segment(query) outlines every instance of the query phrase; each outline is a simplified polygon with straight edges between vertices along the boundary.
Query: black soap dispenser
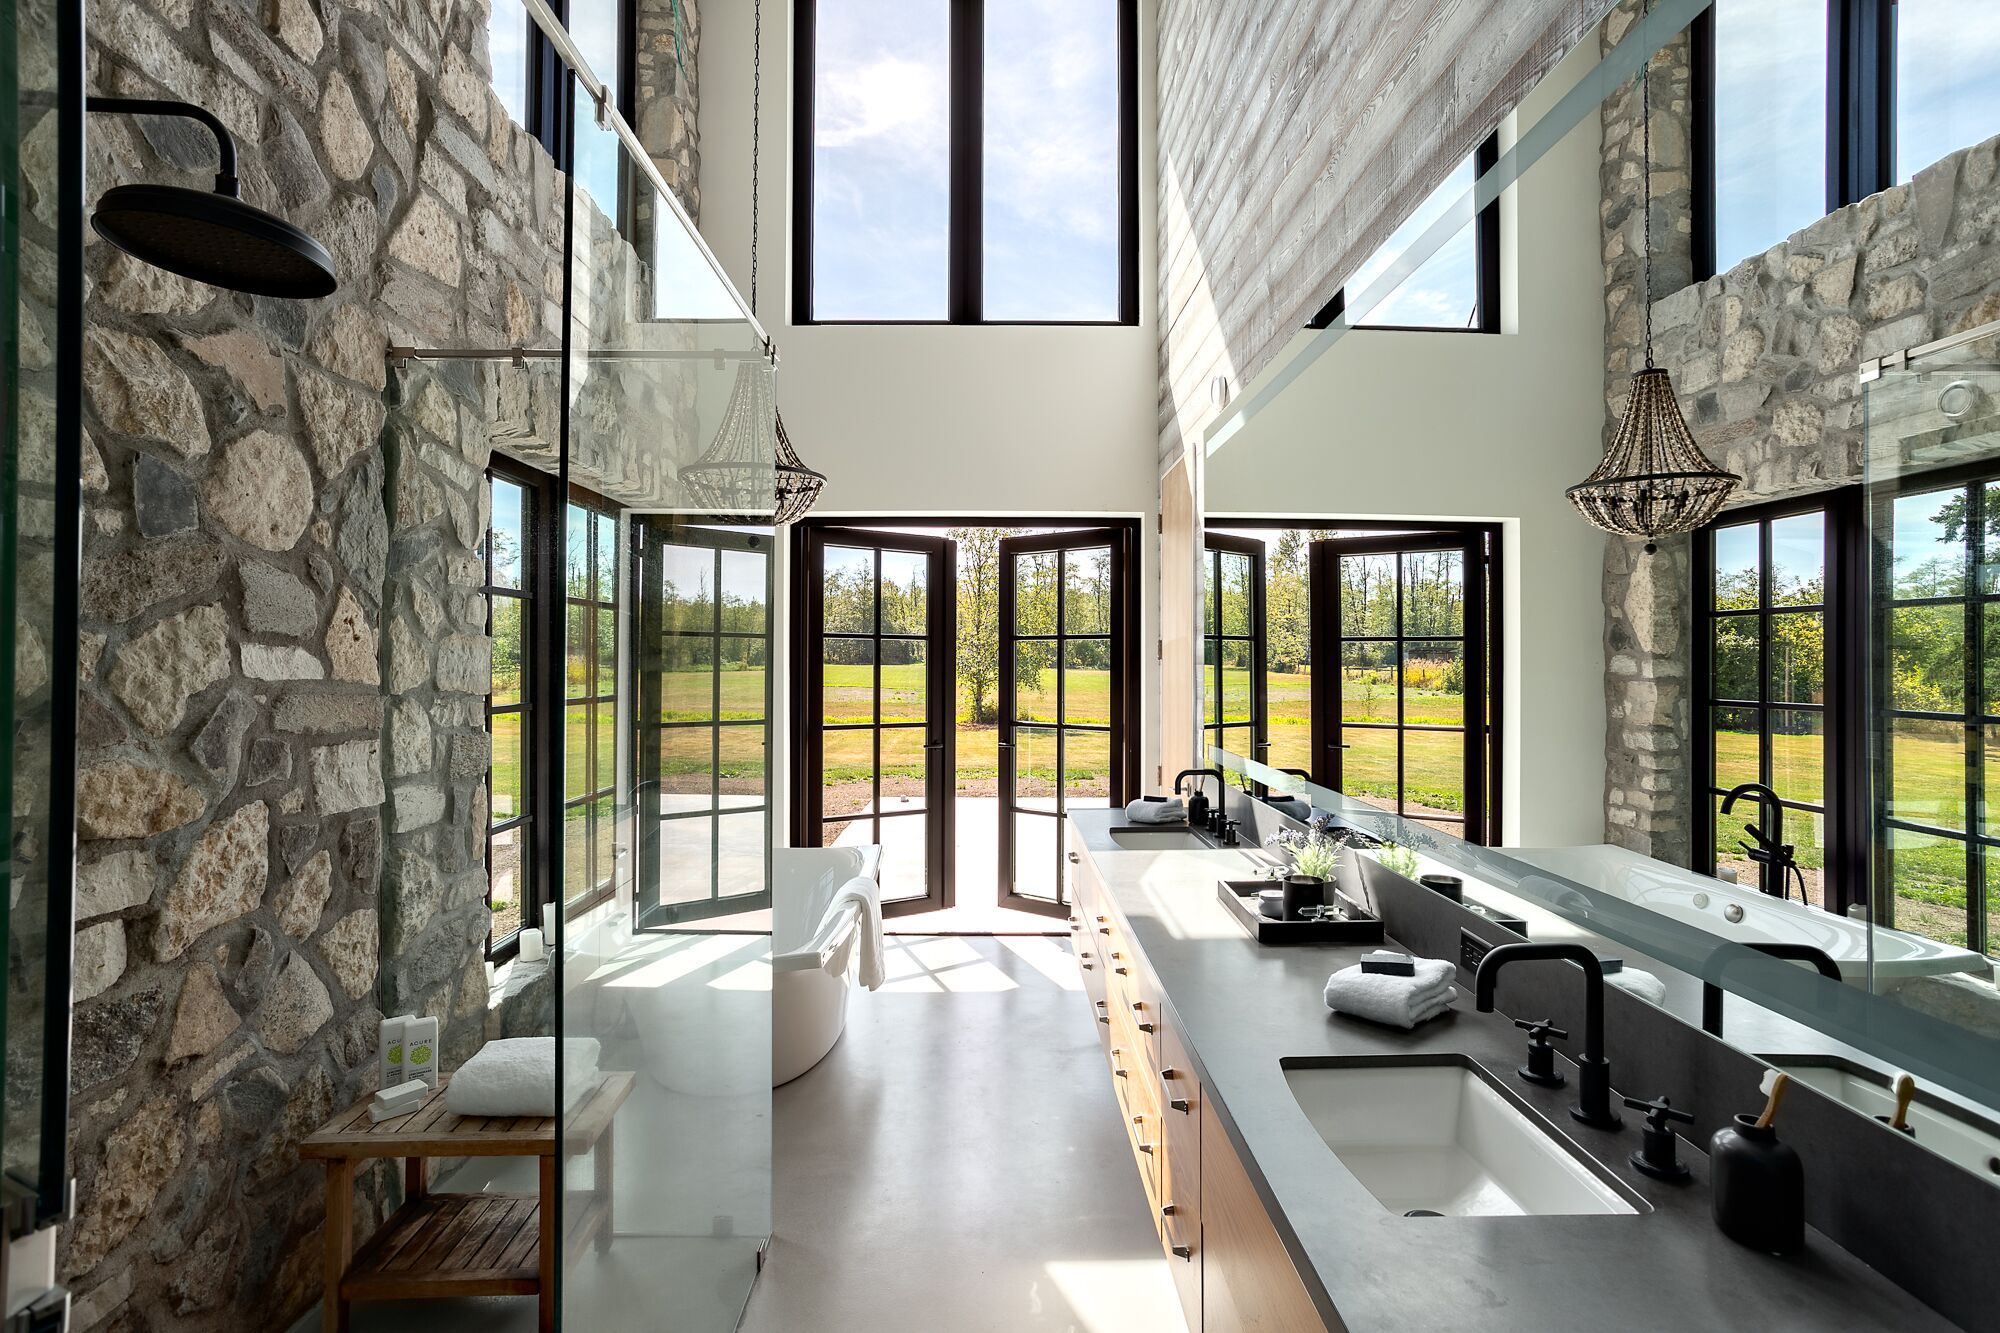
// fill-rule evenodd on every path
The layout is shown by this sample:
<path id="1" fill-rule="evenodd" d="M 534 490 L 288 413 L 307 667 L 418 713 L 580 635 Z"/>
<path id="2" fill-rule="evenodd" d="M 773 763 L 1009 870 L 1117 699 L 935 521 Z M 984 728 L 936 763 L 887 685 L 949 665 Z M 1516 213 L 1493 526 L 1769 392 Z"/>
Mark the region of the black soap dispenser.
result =
<path id="1" fill-rule="evenodd" d="M 1745 1246 L 1775 1255 L 1795 1254 L 1804 1248 L 1803 1167 L 1795 1150 L 1778 1140 L 1772 1123 L 1790 1083 L 1789 1076 L 1772 1069 L 1760 1085 L 1768 1099 L 1760 1116 L 1737 1115 L 1734 1125 L 1718 1130 L 1711 1141 L 1712 1204 L 1715 1222 L 1724 1233 Z"/>

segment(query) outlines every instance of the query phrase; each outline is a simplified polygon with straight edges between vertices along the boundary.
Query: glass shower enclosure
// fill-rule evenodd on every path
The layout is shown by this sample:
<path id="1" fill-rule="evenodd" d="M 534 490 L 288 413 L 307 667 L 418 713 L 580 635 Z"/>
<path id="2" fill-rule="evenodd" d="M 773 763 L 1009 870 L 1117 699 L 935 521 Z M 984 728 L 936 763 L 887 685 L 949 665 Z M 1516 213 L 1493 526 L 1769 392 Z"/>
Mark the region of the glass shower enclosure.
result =
<path id="1" fill-rule="evenodd" d="M 388 601 L 465 627 L 482 618 L 492 664 L 484 699 L 433 700 L 422 672 L 409 673 L 412 694 L 451 735 L 448 781 L 478 808 L 428 853 L 440 878 L 484 886 L 483 923 L 493 968 L 484 1036 L 553 1036 L 563 1103 L 556 1170 L 556 1318 L 563 1328 L 722 1333 L 738 1323 L 771 1235 L 771 998 L 768 921 L 740 914 L 769 905 L 770 824 L 766 795 L 775 491 L 771 352 L 766 338 L 575 43 L 545 3 L 525 7 L 561 62 L 574 172 L 553 174 L 564 258 L 539 345 L 391 349 L 385 488 L 392 532 Z M 534 1192 L 533 1168 L 490 1158 L 461 1167 L 450 1189 Z M 724 485 L 702 470 L 720 436 L 733 444 Z M 459 764 L 460 732 L 484 771 Z M 390 693 L 403 687 L 391 638 Z"/>

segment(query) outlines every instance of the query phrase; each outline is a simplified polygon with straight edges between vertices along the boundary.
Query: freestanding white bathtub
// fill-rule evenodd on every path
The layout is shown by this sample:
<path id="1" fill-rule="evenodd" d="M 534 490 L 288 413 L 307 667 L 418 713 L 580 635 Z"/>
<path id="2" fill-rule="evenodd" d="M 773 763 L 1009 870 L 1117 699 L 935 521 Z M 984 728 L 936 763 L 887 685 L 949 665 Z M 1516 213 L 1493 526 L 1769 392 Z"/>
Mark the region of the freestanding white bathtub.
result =
<path id="1" fill-rule="evenodd" d="M 879 880 L 879 845 L 809 849 L 776 849 L 773 862 L 772 999 L 772 1085 L 781 1085 L 807 1072 L 829 1053 L 842 1034 L 857 949 L 846 947 L 854 932 L 863 928 L 861 908 L 851 900 L 837 910 L 828 910 L 836 891 L 856 877 Z"/>
<path id="2" fill-rule="evenodd" d="M 1688 871 L 1618 846 L 1605 844 L 1571 847 L 1495 849 L 1504 855 L 1723 938 L 1743 943 L 1792 942 L 1811 945 L 1830 956 L 1848 981 L 1860 981 L 1868 974 L 1869 924 Z M 1875 975 L 1888 980 L 1969 972 L 1984 976 L 1991 972 L 1991 960 L 1967 950 L 1887 927 L 1874 928 Z"/>

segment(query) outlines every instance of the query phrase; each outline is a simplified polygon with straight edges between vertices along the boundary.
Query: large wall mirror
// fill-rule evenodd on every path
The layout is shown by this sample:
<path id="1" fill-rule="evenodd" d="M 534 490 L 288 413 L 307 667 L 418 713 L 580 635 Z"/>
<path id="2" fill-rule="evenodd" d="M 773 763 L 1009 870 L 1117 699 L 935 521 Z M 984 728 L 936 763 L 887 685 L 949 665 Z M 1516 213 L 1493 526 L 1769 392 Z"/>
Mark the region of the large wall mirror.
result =
<path id="1" fill-rule="evenodd" d="M 1940 167 L 1909 163 L 1804 232 L 1751 259 L 1713 253 L 1734 171 L 1713 146 L 1742 143 L 1721 125 L 1734 29 L 1661 3 L 1649 31 L 1622 7 L 1528 97 L 1477 162 L 1483 193 L 1456 176 L 1347 285 L 1343 305 L 1299 333 L 1279 366 L 1241 387 L 1205 439 L 1196 674 L 1201 745 L 1252 798 L 1289 794 L 1405 848 L 1538 938 L 1578 938 L 1642 976 L 1627 989 L 1869 1118 L 1890 1111 L 1894 1074 L 1916 1075 L 1916 1142 L 2000 1186 L 2000 993 L 1994 983 L 2000 844 L 1987 777 L 2000 769 L 2000 409 L 2000 283 L 1932 281 L 1992 249 L 1965 202 L 2000 196 L 1983 170 L 1994 148 L 1936 144 Z M 1650 341 L 1653 363 L 1670 371 L 1697 442 L 1743 482 L 1714 523 L 1649 551 L 1587 525 L 1564 495 L 1596 465 Z M 1652 31 L 1652 270 L 1644 270 L 1638 36 Z M 1890 319 L 1878 292 L 1901 275 L 1930 294 Z M 1935 224 L 1922 236 L 1895 217 L 1922 195 Z"/>

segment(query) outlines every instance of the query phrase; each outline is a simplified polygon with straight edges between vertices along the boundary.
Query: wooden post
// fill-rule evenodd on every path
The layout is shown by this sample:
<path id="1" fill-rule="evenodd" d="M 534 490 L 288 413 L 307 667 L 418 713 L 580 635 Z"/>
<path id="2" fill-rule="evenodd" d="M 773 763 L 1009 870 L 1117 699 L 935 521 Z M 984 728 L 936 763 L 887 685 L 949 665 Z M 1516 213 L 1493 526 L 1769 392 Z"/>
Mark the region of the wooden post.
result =
<path id="1" fill-rule="evenodd" d="M 405 1159 L 405 1201 L 412 1201 L 424 1198 L 428 1193 L 427 1170 L 427 1158 L 413 1156 Z"/>
<path id="2" fill-rule="evenodd" d="M 541 1333 L 554 1333 L 556 1326 L 556 1269 L 558 1250 L 557 1221 L 561 1175 L 556 1150 L 539 1157 L 540 1174 L 539 1315 L 538 1327 Z"/>
<path id="3" fill-rule="evenodd" d="M 350 1158 L 328 1158 L 327 1165 L 325 1220 L 323 1228 L 325 1259 L 322 1333 L 349 1333 L 349 1307 L 341 1295 L 341 1286 L 351 1258 L 354 1160 Z"/>

